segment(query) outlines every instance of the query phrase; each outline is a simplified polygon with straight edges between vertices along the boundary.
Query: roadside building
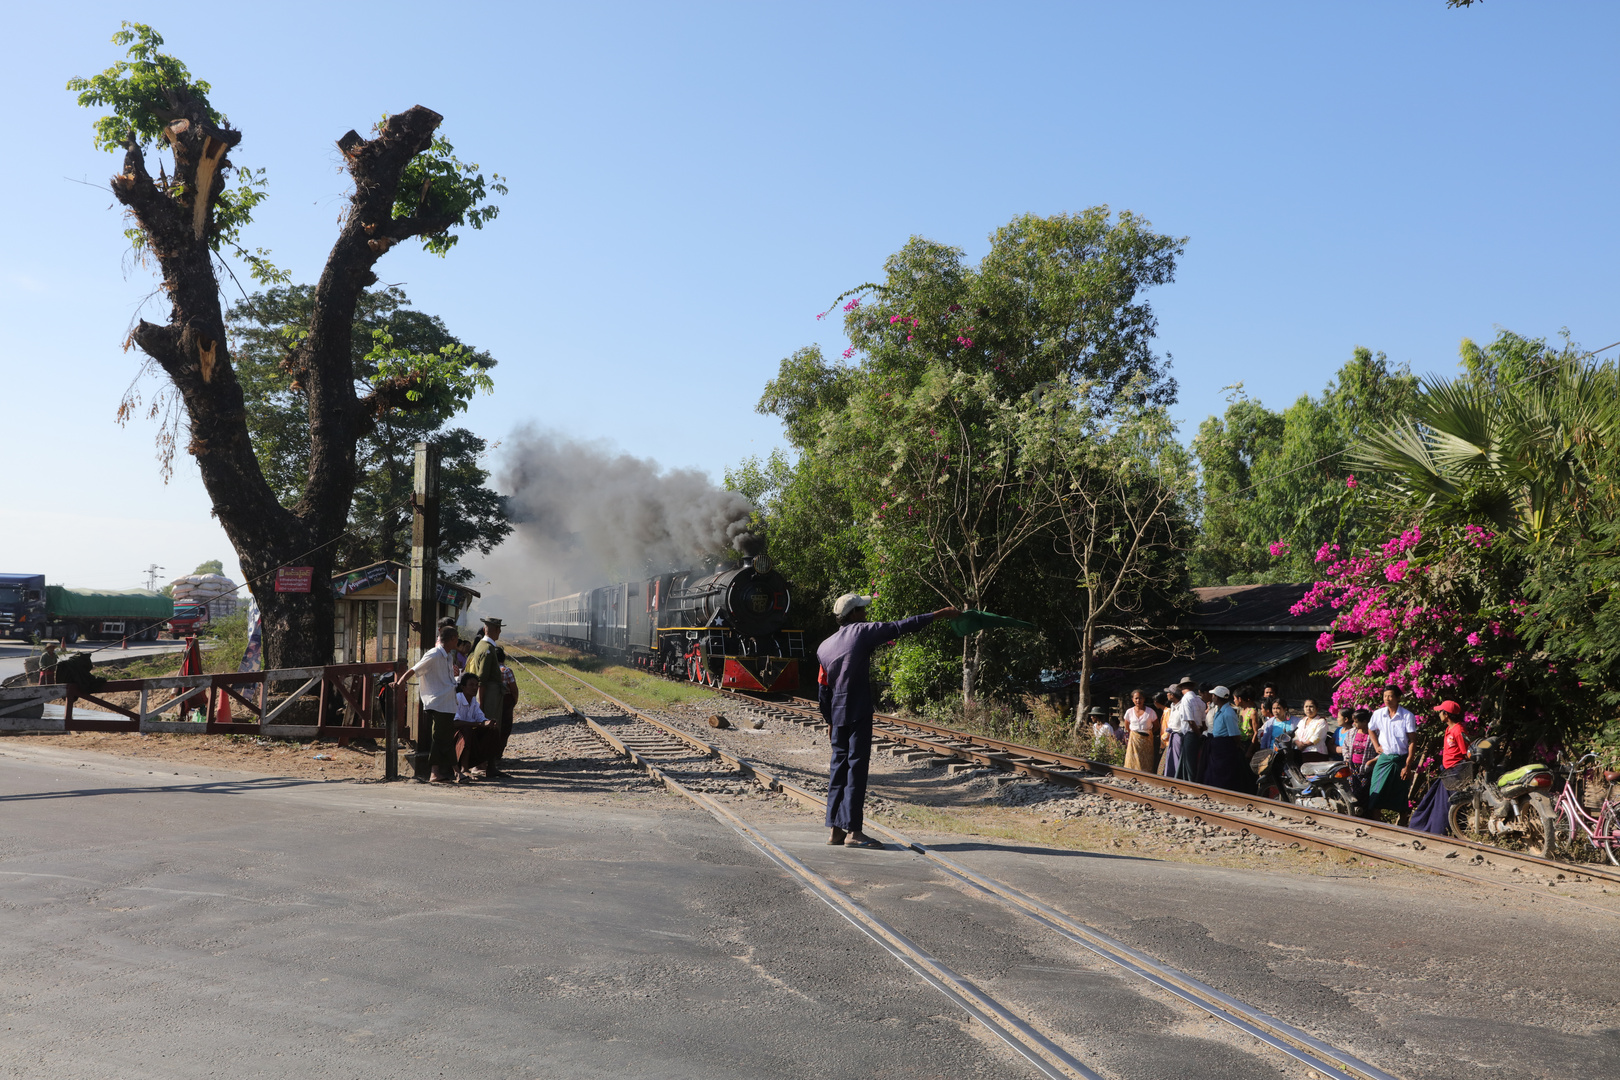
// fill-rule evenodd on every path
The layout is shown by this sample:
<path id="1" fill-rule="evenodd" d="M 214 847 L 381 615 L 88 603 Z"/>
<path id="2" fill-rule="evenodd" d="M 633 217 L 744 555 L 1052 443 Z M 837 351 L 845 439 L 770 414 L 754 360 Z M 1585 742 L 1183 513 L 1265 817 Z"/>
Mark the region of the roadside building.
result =
<path id="1" fill-rule="evenodd" d="M 398 634 L 398 627 L 405 618 L 404 605 L 408 603 L 411 572 L 409 565 L 391 561 L 383 561 L 333 575 L 332 584 L 335 606 L 333 663 L 359 663 L 405 657 Z M 458 620 L 481 594 L 476 590 L 439 578 L 436 619 L 448 616 Z"/>

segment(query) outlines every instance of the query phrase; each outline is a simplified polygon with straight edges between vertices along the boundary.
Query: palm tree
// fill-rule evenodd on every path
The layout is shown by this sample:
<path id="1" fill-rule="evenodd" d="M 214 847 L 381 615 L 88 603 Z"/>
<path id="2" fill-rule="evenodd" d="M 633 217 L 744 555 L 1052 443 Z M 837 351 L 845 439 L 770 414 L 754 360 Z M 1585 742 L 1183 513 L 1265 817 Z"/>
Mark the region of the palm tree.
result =
<path id="1" fill-rule="evenodd" d="M 1595 487 L 1612 483 L 1605 455 L 1620 427 L 1620 371 L 1611 363 L 1593 364 L 1567 350 L 1562 354 L 1544 354 L 1528 375 L 1506 382 L 1495 369 L 1476 371 L 1451 380 L 1424 379 L 1410 419 L 1369 437 L 1348 456 L 1358 466 L 1375 470 L 1387 480 L 1382 495 L 1438 524 L 1491 521 L 1498 530 L 1532 544 L 1586 528 Z"/>

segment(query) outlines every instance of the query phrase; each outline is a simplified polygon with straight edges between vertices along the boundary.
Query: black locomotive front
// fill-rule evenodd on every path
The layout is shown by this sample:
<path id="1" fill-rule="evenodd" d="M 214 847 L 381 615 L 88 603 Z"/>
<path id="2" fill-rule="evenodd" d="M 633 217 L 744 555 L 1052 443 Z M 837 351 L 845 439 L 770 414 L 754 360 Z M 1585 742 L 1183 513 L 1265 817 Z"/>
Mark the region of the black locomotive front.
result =
<path id="1" fill-rule="evenodd" d="M 792 600 L 788 584 L 765 554 L 743 558 L 742 565 L 713 573 L 682 571 L 600 588 L 531 606 L 531 632 L 545 639 L 595 652 L 621 656 L 642 667 L 715 687 L 760 691 L 791 692 L 799 690 L 799 661 L 803 655 L 802 632 L 788 628 Z"/>

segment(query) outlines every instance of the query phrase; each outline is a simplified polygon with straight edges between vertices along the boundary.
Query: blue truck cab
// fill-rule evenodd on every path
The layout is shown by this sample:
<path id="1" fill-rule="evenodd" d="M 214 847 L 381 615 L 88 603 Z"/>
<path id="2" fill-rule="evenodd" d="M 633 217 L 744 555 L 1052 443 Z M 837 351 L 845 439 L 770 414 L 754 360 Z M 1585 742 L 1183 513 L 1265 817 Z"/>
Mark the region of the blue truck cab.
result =
<path id="1" fill-rule="evenodd" d="M 0 638 L 19 638 L 26 639 L 45 633 L 46 615 L 46 587 L 44 574 L 0 574 Z"/>

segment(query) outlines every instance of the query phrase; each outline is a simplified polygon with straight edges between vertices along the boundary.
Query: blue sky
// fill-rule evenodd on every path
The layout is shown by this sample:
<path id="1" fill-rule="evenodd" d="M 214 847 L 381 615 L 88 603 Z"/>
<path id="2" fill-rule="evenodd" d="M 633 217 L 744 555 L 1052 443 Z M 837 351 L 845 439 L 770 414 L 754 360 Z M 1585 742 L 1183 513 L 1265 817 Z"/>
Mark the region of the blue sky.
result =
<path id="1" fill-rule="evenodd" d="M 248 238 L 306 282 L 318 275 L 345 192 L 333 140 L 413 103 L 439 110 L 459 154 L 509 177 L 500 219 L 443 260 L 400 247 L 378 269 L 460 336 L 497 356 L 497 395 L 476 401 L 465 423 L 495 441 L 528 421 L 710 474 L 780 443 L 779 425 L 752 408 L 780 358 L 808 342 L 841 351 L 838 326 L 814 318 L 843 288 L 875 277 L 884 257 L 917 233 L 982 254 L 990 231 L 1021 213 L 1128 208 L 1189 242 L 1176 282 L 1151 294 L 1182 391 L 1176 412 L 1188 437 L 1235 381 L 1273 407 L 1319 389 L 1358 344 L 1427 372 L 1450 372 L 1461 337 L 1569 332 L 1590 348 L 1620 340 L 1614 303 L 1616 75 L 1610 56 L 1620 8 L 1598 3 L 1537 4 L 1499 0 L 1452 12 L 1439 0 L 1347 4 L 443 4 L 230 6 L 193 22 L 135 5 L 41 5 L 7 14 L 8 60 L 0 80 L 13 112 L 12 165 L 0 177 L 10 221 L 0 237 L 0 308 L 7 330 L 3 385 L 13 492 L 0 540 L 0 568 L 82 585 L 133 586 L 151 561 L 178 573 L 211 556 L 236 564 L 189 461 L 162 483 L 147 421 L 117 427 L 113 412 L 141 362 L 120 346 L 137 311 L 162 319 L 150 271 L 132 263 L 107 191 L 115 159 L 91 148 L 88 114 L 62 88 L 68 76 L 98 72 L 118 57 L 108 38 L 122 18 L 153 21 L 245 136 L 234 161 L 268 168 L 273 190 Z"/>

